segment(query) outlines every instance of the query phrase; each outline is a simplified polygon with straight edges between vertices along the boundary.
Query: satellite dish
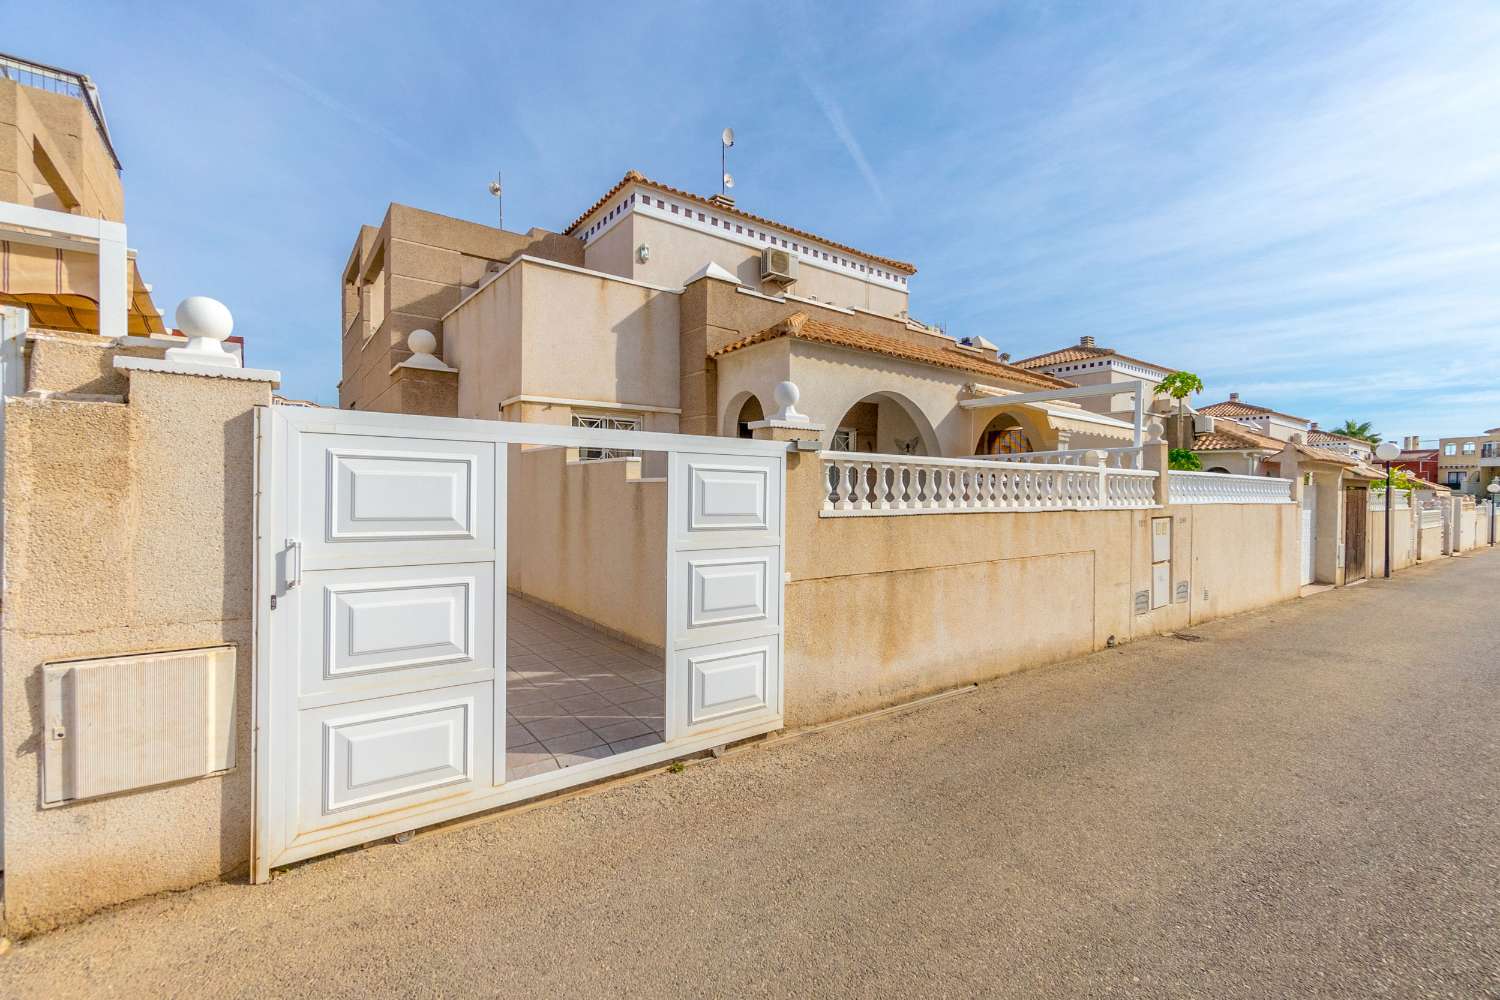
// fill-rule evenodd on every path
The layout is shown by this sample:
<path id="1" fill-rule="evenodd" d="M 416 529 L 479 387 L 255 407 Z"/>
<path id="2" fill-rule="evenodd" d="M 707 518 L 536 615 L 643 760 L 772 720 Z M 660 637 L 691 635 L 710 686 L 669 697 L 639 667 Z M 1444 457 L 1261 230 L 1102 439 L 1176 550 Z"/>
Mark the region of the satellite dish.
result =
<path id="1" fill-rule="evenodd" d="M 489 182 L 488 189 L 491 194 L 495 196 L 500 196 L 502 188 L 500 182 L 493 180 Z"/>
<path id="2" fill-rule="evenodd" d="M 723 176 L 723 183 L 725 188 L 733 189 L 734 185 L 734 180 L 731 174 L 726 171 Z"/>
<path id="3" fill-rule="evenodd" d="M 724 147 L 728 148 L 734 145 L 735 138 L 733 129 L 726 127 L 721 134 L 721 140 Z"/>

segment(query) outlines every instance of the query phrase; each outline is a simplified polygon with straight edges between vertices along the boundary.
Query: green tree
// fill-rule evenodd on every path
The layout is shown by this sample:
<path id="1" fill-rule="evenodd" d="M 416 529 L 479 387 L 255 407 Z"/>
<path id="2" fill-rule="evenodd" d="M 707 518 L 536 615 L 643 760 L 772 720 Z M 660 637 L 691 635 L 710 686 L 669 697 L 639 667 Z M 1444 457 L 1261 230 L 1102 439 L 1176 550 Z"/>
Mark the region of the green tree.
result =
<path id="1" fill-rule="evenodd" d="M 1375 444 L 1379 444 L 1382 440 L 1380 435 L 1373 432 L 1373 424 L 1369 421 L 1358 422 L 1352 419 L 1346 419 L 1343 425 L 1335 430 L 1334 433 Z"/>
<path id="2" fill-rule="evenodd" d="M 1391 469 L 1391 481 L 1394 489 L 1409 493 L 1420 487 L 1411 475 L 1408 469 L 1402 467 Z M 1384 479 L 1370 483 L 1370 489 L 1375 492 L 1383 492 L 1386 487 Z"/>
<path id="3" fill-rule="evenodd" d="M 1180 471 L 1201 471 L 1203 466 L 1200 457 L 1194 452 L 1188 449 L 1174 448 L 1169 450 L 1168 459 L 1169 469 Z"/>
<path id="4" fill-rule="evenodd" d="M 1174 371 L 1161 381 L 1153 390 L 1153 395 L 1167 395 L 1178 401 L 1179 418 L 1183 415 L 1184 401 L 1189 395 L 1202 392 L 1204 388 L 1203 382 L 1196 374 L 1185 371 Z"/>

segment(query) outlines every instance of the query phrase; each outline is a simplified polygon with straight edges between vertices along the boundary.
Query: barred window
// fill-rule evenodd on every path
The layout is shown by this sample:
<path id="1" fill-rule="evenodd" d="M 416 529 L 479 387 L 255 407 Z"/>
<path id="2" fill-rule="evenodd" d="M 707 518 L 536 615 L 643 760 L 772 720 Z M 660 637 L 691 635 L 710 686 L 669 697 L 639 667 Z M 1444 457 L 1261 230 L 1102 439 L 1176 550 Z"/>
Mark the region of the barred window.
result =
<path id="1" fill-rule="evenodd" d="M 641 421 L 639 417 L 631 416 L 614 416 L 574 413 L 572 417 L 572 425 L 576 427 L 617 430 L 641 431 Z M 634 457 L 638 455 L 637 451 L 628 449 L 585 447 L 579 447 L 579 460 L 596 460 L 617 458 Z"/>

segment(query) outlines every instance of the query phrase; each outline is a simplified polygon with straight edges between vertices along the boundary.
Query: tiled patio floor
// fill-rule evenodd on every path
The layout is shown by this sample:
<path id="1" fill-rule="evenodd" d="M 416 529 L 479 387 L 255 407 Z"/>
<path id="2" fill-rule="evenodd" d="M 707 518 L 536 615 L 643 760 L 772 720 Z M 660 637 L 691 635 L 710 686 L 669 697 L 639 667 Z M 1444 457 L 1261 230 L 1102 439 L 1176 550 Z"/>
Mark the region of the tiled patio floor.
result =
<path id="1" fill-rule="evenodd" d="M 507 780 L 513 780 L 663 741 L 664 727 L 664 671 L 662 657 L 627 644 L 544 607 L 511 594 L 507 600 Z"/>

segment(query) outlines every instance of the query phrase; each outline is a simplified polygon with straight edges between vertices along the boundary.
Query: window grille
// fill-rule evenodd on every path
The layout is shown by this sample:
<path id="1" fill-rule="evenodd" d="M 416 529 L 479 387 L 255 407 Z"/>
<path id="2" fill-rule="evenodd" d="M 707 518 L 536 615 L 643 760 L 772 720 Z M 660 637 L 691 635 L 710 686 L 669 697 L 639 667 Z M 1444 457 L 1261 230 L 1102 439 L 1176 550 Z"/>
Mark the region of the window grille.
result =
<path id="1" fill-rule="evenodd" d="M 587 414 L 573 414 L 572 425 L 576 427 L 603 429 L 641 431 L 641 418 L 628 416 L 611 416 Z M 580 460 L 596 460 L 635 457 L 639 454 L 636 450 L 610 448 L 598 448 L 580 447 L 578 451 Z"/>

